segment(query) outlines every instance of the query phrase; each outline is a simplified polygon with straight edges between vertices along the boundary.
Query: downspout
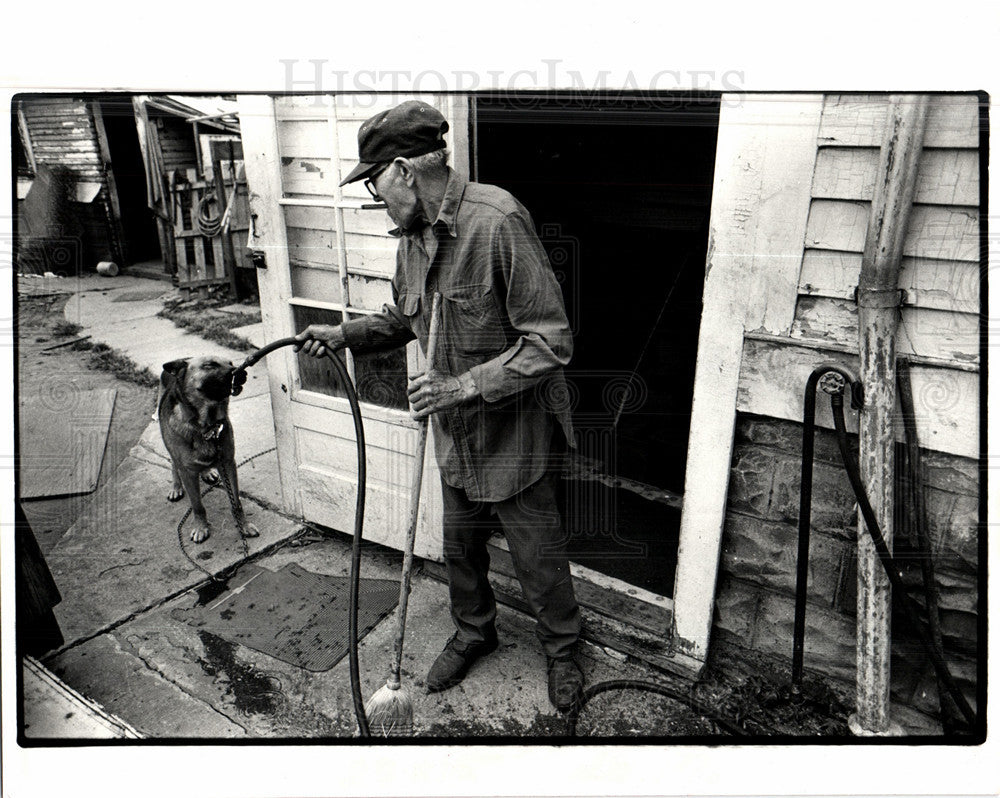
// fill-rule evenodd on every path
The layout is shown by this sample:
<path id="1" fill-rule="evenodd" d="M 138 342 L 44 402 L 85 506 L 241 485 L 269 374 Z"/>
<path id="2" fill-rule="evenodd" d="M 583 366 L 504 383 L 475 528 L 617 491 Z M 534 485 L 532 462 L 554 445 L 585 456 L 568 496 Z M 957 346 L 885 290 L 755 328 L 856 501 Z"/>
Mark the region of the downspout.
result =
<path id="1" fill-rule="evenodd" d="M 894 95 L 889 98 L 885 135 L 882 144 L 857 293 L 859 336 L 860 378 L 865 390 L 865 405 L 859 420 L 860 472 L 870 501 L 890 550 L 892 545 L 894 498 L 895 339 L 902 297 L 899 287 L 899 271 L 922 147 L 928 103 L 926 95 Z M 860 735 L 886 735 L 894 732 L 888 716 L 890 676 L 891 628 L 891 589 L 862 518 L 858 520 L 858 568 L 856 713 L 848 720 L 853 733 Z"/>

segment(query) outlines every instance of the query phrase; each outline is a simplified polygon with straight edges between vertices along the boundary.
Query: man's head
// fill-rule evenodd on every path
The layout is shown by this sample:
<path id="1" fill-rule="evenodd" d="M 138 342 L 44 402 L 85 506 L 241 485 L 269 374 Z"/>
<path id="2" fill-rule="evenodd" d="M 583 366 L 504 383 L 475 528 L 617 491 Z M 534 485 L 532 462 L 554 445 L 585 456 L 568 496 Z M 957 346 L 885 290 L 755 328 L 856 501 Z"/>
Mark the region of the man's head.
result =
<path id="1" fill-rule="evenodd" d="M 362 180 L 374 198 L 384 202 L 393 221 L 403 229 L 409 228 L 421 212 L 421 190 L 429 180 L 437 179 L 446 173 L 447 152 L 443 136 L 448 130 L 448 123 L 437 109 L 424 102 L 412 100 L 377 114 L 364 122 L 358 134 L 360 164 L 342 181 L 341 185 Z"/>

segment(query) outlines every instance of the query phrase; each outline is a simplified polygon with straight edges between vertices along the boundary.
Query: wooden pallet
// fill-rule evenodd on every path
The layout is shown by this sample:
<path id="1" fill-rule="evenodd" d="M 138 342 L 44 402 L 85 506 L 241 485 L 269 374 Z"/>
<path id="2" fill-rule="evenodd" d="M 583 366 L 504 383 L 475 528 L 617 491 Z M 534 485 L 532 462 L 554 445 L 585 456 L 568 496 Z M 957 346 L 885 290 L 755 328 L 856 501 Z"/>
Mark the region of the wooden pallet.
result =
<path id="1" fill-rule="evenodd" d="M 171 185 L 171 191 L 174 213 L 173 239 L 177 270 L 178 286 L 185 291 L 195 289 L 204 294 L 210 285 L 228 284 L 230 280 L 221 236 L 210 238 L 201 235 L 197 225 L 198 207 L 205 195 L 213 189 L 214 185 L 199 179 L 195 168 L 185 170 L 186 181 L 174 180 Z"/>

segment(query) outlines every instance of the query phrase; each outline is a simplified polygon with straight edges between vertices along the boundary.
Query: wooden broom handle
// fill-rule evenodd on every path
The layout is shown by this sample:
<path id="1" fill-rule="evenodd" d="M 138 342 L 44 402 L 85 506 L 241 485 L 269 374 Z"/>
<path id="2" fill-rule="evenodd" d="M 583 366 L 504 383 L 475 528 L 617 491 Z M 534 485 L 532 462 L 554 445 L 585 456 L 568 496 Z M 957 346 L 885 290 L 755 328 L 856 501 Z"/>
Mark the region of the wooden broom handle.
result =
<path id="1" fill-rule="evenodd" d="M 397 615 L 397 632 L 394 647 L 394 657 L 388 682 L 390 687 L 399 687 L 408 598 L 410 589 L 414 549 L 427 438 L 429 416 L 419 420 L 417 443 L 414 461 L 414 475 L 411 490 L 408 524 L 404 547 L 404 555 Z M 436 292 L 433 297 L 427 349 L 425 373 L 431 371 L 434 365 L 439 333 L 441 294 Z"/>

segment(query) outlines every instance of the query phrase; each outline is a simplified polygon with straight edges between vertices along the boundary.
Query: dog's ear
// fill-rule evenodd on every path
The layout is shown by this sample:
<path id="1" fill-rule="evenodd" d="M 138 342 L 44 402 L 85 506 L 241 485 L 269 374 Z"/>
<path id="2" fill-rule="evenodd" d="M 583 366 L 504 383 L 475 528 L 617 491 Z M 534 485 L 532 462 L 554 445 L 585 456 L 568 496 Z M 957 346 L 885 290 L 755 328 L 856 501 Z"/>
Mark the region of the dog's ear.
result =
<path id="1" fill-rule="evenodd" d="M 163 364 L 163 370 L 161 374 L 161 383 L 168 387 L 175 385 L 184 379 L 188 365 L 189 359 L 185 358 L 176 360 Z"/>

